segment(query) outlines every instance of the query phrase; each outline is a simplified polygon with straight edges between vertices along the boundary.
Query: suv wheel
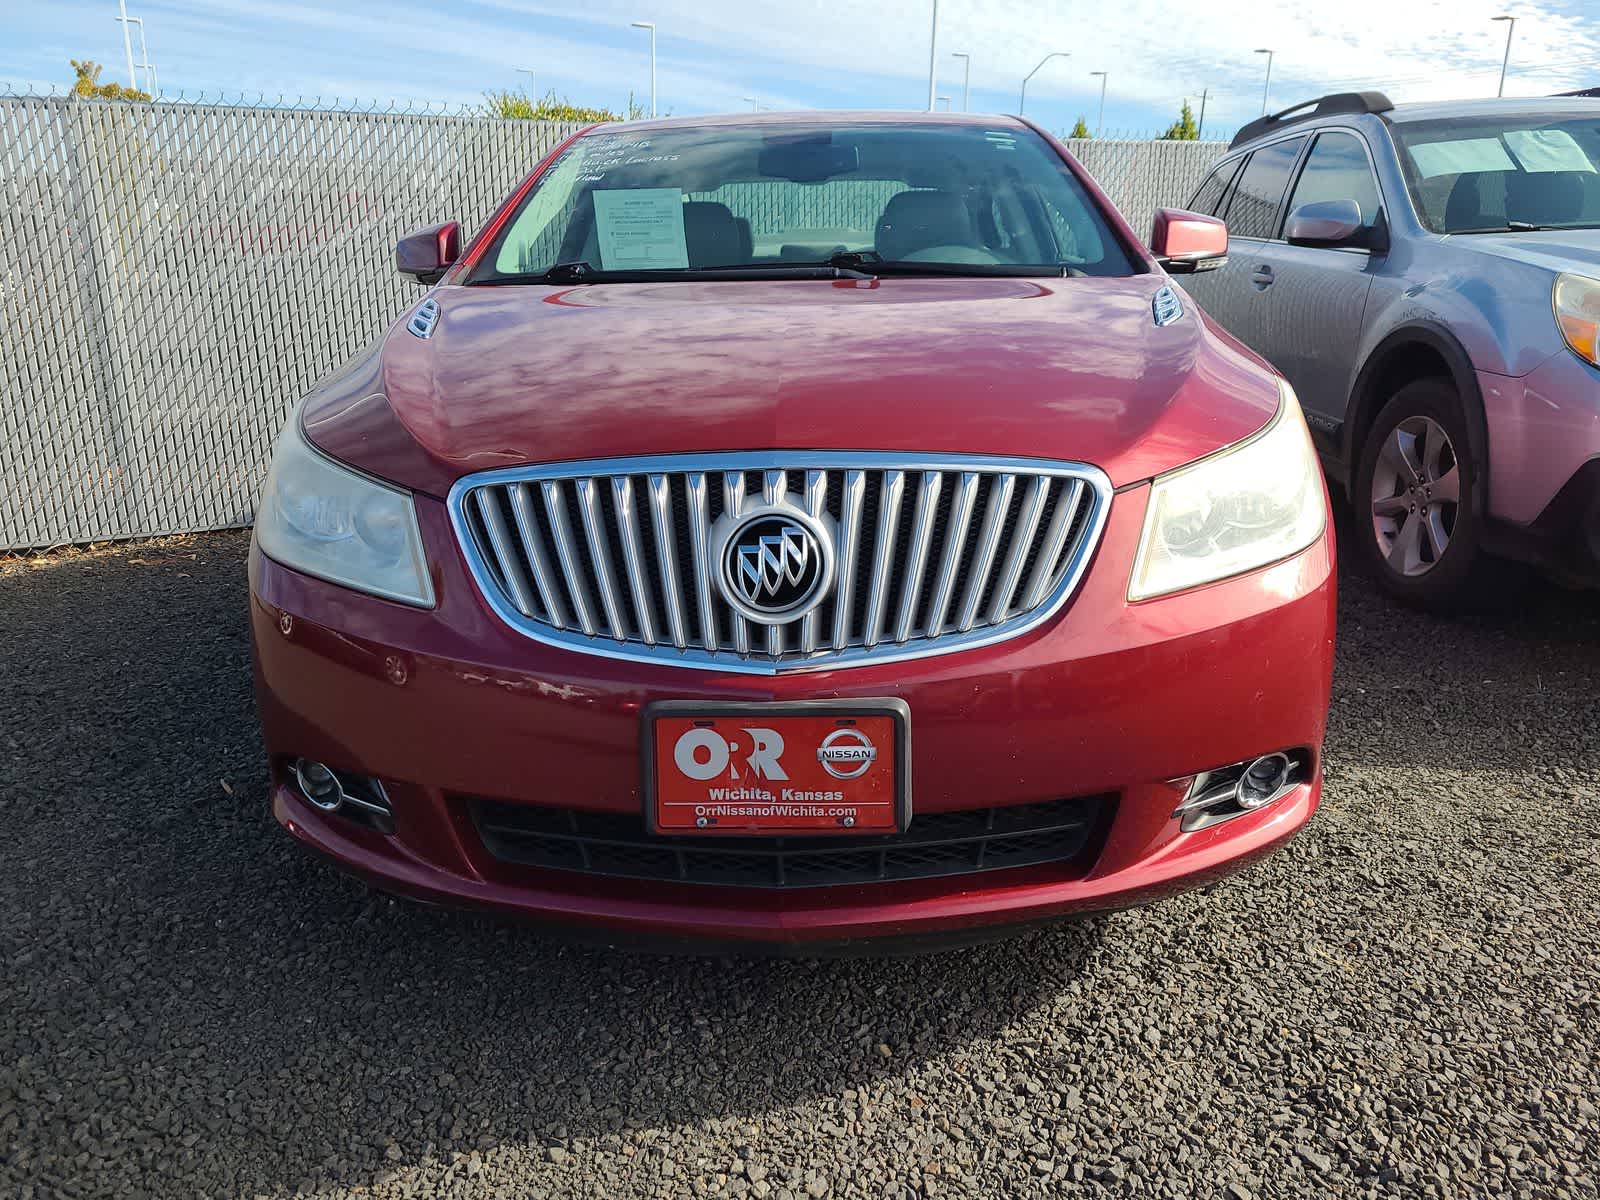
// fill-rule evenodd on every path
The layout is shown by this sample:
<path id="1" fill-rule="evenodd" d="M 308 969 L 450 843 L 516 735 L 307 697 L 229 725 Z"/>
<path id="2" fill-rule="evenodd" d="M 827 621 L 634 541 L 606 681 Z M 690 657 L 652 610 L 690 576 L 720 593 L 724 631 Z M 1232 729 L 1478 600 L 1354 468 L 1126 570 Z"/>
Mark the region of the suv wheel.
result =
<path id="1" fill-rule="evenodd" d="M 1470 503 L 1476 481 L 1464 421 L 1454 389 L 1442 379 L 1423 379 L 1405 386 L 1387 403 L 1369 431 L 1361 452 L 1351 498 L 1355 509 L 1356 537 L 1364 557 L 1386 591 L 1398 598 L 1429 607 L 1457 605 L 1467 598 L 1469 578 L 1481 561 L 1479 520 Z"/>

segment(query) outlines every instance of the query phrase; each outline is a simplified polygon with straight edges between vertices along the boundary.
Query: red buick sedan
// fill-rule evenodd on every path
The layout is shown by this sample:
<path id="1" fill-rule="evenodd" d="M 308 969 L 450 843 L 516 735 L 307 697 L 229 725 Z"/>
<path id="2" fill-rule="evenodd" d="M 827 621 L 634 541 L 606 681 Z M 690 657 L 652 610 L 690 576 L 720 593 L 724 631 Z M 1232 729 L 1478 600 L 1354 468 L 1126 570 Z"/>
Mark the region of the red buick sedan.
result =
<path id="1" fill-rule="evenodd" d="M 380 887 L 424 900 L 510 912 L 616 939 L 785 948 L 937 942 L 1153 899 L 1221 876 L 1289 839 L 1317 808 L 1334 636 L 1335 574 L 1326 492 L 1293 391 L 1210 321 L 1173 280 L 1226 254 L 1219 221 L 1163 210 L 1148 250 L 1056 139 L 1017 117 L 764 114 L 596 126 L 542 161 L 465 249 L 453 222 L 403 239 L 397 265 L 431 288 L 374 346 L 306 397 L 281 437 L 262 499 L 250 563 L 252 638 L 275 817 L 296 838 Z"/>

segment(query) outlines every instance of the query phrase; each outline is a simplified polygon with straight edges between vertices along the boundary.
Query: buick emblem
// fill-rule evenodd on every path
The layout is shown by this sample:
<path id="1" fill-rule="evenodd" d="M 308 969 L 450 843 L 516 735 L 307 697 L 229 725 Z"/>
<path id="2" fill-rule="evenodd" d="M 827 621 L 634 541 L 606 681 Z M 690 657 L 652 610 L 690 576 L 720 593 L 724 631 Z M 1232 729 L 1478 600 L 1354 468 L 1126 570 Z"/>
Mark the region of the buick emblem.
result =
<path id="1" fill-rule="evenodd" d="M 818 521 L 799 511 L 780 504 L 745 513 L 736 519 L 723 518 L 717 561 L 718 584 L 729 604 L 744 617 L 761 624 L 780 625 L 803 616 L 821 602 L 832 582 L 833 568 L 830 537 Z"/>

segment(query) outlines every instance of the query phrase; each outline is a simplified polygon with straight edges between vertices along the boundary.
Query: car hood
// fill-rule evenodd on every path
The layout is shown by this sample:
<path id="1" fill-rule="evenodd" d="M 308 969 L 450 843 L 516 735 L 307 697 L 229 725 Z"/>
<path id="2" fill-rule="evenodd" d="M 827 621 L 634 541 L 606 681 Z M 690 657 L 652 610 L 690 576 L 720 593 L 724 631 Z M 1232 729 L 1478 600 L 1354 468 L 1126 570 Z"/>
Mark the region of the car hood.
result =
<path id="1" fill-rule="evenodd" d="M 464 474 L 516 465 L 599 457 L 755 449 L 868 450 L 1029 456 L 1092 463 L 1121 485 L 1180 465 L 1259 430 L 1279 404 L 1275 379 L 1259 360 L 1205 321 L 1191 300 L 1182 319 L 1161 329 L 1153 323 L 1152 300 L 1162 275 L 1122 278 L 1011 279 L 909 278 L 871 280 L 612 284 L 565 288 L 534 286 L 445 286 L 431 293 L 441 310 L 431 336 L 422 339 L 397 322 L 370 363 L 308 398 L 303 420 L 308 435 L 328 453 L 382 477 L 437 496 Z"/>
<path id="2" fill-rule="evenodd" d="M 1554 273 L 1569 271 L 1600 277 L 1600 229 L 1568 229 L 1496 234 L 1454 234 L 1456 244 L 1473 248 L 1508 260 L 1542 268 Z"/>

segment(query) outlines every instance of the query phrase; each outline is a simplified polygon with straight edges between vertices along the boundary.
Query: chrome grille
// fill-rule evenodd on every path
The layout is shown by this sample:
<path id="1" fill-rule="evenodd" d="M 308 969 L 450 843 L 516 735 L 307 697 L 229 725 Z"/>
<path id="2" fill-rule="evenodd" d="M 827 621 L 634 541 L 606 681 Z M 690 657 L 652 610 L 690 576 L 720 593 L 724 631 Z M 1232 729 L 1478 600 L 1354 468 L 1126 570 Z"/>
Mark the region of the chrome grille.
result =
<path id="1" fill-rule="evenodd" d="M 955 456 L 925 459 L 878 453 L 767 452 L 601 460 L 486 472 L 464 478 L 451 490 L 450 513 L 473 574 L 491 608 L 512 627 L 538 640 L 597 654 L 759 674 L 909 658 L 966 649 L 1020 634 L 1043 621 L 1064 603 L 1080 579 L 1104 525 L 1111 489 L 1103 473 L 1084 464 Z M 832 585 L 816 608 L 783 624 L 758 624 L 728 602 L 718 575 L 714 540 L 733 518 L 775 506 L 807 515 L 828 534 L 834 566 Z"/>

